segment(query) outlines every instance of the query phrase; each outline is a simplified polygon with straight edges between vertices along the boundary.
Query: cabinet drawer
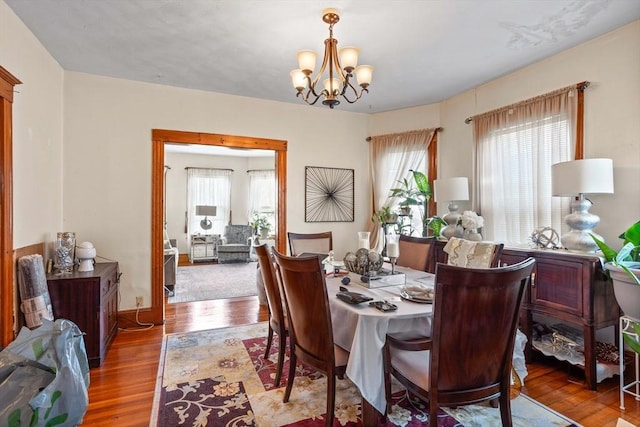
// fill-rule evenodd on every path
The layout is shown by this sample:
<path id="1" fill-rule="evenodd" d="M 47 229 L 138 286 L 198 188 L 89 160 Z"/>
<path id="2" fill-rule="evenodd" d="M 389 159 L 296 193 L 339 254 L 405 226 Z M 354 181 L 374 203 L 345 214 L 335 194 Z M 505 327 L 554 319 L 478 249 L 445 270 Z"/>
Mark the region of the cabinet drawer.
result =
<path id="1" fill-rule="evenodd" d="M 192 254 L 193 258 L 201 258 L 206 257 L 206 245 L 202 244 L 192 245 Z"/>
<path id="2" fill-rule="evenodd" d="M 538 307 L 543 307 L 582 317 L 584 313 L 584 307 L 583 264 L 580 262 L 575 262 L 560 260 L 549 260 L 538 258 L 535 270 L 535 278 L 531 288 L 531 301 Z"/>

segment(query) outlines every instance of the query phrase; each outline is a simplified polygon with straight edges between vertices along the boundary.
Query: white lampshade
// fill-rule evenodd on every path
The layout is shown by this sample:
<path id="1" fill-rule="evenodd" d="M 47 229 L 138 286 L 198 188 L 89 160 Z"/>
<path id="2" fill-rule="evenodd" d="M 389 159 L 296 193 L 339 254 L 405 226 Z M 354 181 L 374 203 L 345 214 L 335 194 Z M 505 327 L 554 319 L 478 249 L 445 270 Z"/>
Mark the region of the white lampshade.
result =
<path id="1" fill-rule="evenodd" d="M 372 75 L 375 67 L 368 65 L 361 65 L 355 68 L 355 72 L 357 81 L 359 85 L 363 87 L 367 87 L 371 83 L 372 79 Z"/>
<path id="2" fill-rule="evenodd" d="M 297 53 L 297 57 L 300 70 L 307 70 L 312 73 L 314 71 L 316 62 L 317 54 L 313 51 L 308 50 L 304 50 Z"/>
<path id="3" fill-rule="evenodd" d="M 304 73 L 299 69 L 295 69 L 290 72 L 290 74 L 294 88 L 298 89 L 302 89 L 306 87 L 307 83 Z"/>
<path id="4" fill-rule="evenodd" d="M 453 177 L 449 178 L 438 179 L 434 181 L 434 198 L 436 202 L 462 201 L 469 199 L 468 182 L 468 177 Z"/>
<path id="5" fill-rule="evenodd" d="M 217 207 L 215 206 L 203 205 L 197 205 L 196 208 L 196 216 L 216 216 L 217 211 Z"/>
<path id="6" fill-rule="evenodd" d="M 555 196 L 574 196 L 580 194 L 614 193 L 614 191 L 612 159 L 598 158 L 596 159 L 586 159 L 563 162 L 552 165 L 552 194 Z"/>
<path id="7" fill-rule="evenodd" d="M 343 69 L 355 69 L 357 65 L 358 57 L 361 51 L 355 47 L 349 46 L 339 49 L 339 58 L 340 64 Z"/>
<path id="8" fill-rule="evenodd" d="M 339 94 L 340 90 L 340 81 L 337 77 L 332 79 L 327 79 L 323 81 L 323 83 L 324 87 L 329 94 L 335 95 Z"/>

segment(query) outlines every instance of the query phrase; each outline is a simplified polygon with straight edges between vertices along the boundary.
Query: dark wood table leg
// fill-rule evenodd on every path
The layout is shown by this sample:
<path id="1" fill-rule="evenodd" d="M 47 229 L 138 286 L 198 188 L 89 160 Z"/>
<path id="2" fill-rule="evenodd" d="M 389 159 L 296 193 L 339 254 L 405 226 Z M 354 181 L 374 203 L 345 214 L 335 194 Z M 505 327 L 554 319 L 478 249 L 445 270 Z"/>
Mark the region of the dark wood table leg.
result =
<path id="1" fill-rule="evenodd" d="M 366 399 L 362 398 L 362 402 L 361 406 L 362 410 L 362 421 L 364 427 L 374 427 L 378 426 L 378 421 L 380 414 Z"/>

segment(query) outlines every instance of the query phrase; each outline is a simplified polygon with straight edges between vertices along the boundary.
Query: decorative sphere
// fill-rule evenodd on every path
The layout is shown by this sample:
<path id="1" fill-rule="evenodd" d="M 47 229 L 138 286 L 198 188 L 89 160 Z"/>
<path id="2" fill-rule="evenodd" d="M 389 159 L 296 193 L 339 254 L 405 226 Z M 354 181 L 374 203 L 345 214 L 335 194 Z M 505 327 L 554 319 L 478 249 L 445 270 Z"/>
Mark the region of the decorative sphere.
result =
<path id="1" fill-rule="evenodd" d="M 560 240 L 558 233 L 551 227 L 540 227 L 533 231 L 531 237 L 531 241 L 535 247 L 545 249 L 554 249 L 558 247 Z"/>

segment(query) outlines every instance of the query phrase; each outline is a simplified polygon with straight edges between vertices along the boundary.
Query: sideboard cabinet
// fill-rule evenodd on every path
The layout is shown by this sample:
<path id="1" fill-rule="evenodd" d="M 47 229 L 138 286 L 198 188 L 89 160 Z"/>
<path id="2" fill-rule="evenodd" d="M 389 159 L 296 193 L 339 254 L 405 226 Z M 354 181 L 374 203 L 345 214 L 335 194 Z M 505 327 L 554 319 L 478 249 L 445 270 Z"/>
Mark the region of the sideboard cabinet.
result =
<path id="1" fill-rule="evenodd" d="M 85 345 L 90 368 L 101 366 L 118 329 L 117 317 L 118 305 L 118 287 L 120 274 L 117 261 L 105 263 L 96 263 L 93 271 L 85 272 L 74 271 L 66 274 L 51 273 L 47 275 L 47 282 L 55 319 L 62 318 L 73 321 L 84 334 Z"/>
<path id="2" fill-rule="evenodd" d="M 600 259 L 594 254 L 577 254 L 561 250 L 533 250 L 505 248 L 500 261 L 501 265 L 511 265 L 530 257 L 535 258 L 536 262 L 529 289 L 525 297 L 521 318 L 521 328 L 529 338 L 525 352 L 530 358 L 532 350 L 532 341 L 533 315 L 539 315 L 556 319 L 562 323 L 573 325 L 582 330 L 584 342 L 584 365 L 586 386 L 592 390 L 596 390 L 597 381 L 596 370 L 596 344 L 595 333 L 597 329 L 612 326 L 617 329 L 620 310 L 614 296 L 612 283 L 608 282 L 602 268 Z"/>

